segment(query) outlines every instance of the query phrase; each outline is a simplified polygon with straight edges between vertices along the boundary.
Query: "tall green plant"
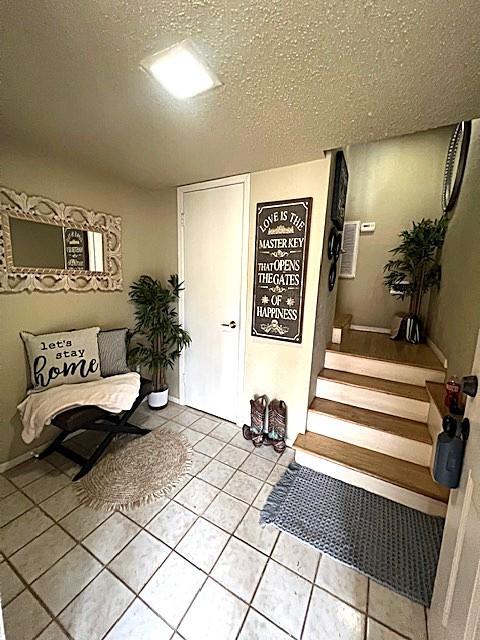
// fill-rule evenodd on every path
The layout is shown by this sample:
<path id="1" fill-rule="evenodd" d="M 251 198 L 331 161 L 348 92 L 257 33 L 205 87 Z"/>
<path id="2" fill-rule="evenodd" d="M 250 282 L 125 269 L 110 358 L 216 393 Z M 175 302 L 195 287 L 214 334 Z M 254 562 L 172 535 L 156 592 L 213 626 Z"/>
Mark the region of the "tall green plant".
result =
<path id="1" fill-rule="evenodd" d="M 403 230 L 399 235 L 402 241 L 399 245 L 390 251 L 396 258 L 388 261 L 384 268 L 384 282 L 387 287 L 398 292 L 395 296 L 400 299 L 410 298 L 409 314 L 419 316 L 423 297 L 426 292 L 435 285 L 439 285 L 441 278 L 441 270 L 439 249 L 443 246 L 448 224 L 447 218 L 443 216 L 437 220 L 423 219 L 419 222 L 412 222 L 412 228 Z"/>
<path id="2" fill-rule="evenodd" d="M 165 374 L 168 368 L 172 369 L 183 348 L 188 346 L 191 342 L 190 335 L 180 325 L 178 321 L 177 304 L 180 292 L 184 290 L 176 274 L 169 277 L 168 286 L 164 287 L 161 282 L 147 275 L 143 275 L 131 285 L 129 293 L 130 300 L 135 306 L 135 315 L 136 323 L 133 331 L 144 338 L 144 342 L 131 348 L 129 354 L 133 363 L 149 368 L 152 375 L 153 391 L 161 391 L 167 387 Z"/>

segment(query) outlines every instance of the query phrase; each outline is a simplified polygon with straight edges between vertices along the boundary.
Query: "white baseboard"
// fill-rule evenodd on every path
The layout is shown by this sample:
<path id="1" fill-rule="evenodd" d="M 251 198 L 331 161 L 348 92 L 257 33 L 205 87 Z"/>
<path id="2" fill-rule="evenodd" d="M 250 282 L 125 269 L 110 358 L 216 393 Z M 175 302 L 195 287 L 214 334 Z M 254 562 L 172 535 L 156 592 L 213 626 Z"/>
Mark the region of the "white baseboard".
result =
<path id="1" fill-rule="evenodd" d="M 447 368 L 448 362 L 446 357 L 440 349 L 431 339 L 427 337 L 427 344 L 430 348 L 435 354 L 445 368 Z"/>
<path id="2" fill-rule="evenodd" d="M 356 325 L 352 324 L 350 327 L 351 330 L 370 332 L 389 334 L 392 332 L 389 328 L 378 327 L 374 327 L 361 325 Z"/>
<path id="3" fill-rule="evenodd" d="M 184 406 L 183 403 L 181 403 L 179 398 L 174 396 L 169 395 L 169 400 L 177 404 Z"/>
<path id="4" fill-rule="evenodd" d="M 38 445 L 39 446 L 22 454 L 13 459 L 0 463 L 0 473 L 3 473 L 16 466 L 34 457 L 39 453 L 45 449 L 54 439 L 53 437 L 52 439 Z M 65 438 L 64 442 L 86 431 L 83 429 L 70 434 Z"/>

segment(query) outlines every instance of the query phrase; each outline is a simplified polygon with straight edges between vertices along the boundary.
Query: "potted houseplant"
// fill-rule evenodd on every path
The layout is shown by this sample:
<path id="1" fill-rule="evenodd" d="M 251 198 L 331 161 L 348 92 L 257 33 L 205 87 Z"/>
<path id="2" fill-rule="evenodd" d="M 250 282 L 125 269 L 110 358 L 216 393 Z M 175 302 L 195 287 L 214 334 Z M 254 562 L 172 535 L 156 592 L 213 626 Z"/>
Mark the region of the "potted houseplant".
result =
<path id="1" fill-rule="evenodd" d="M 168 368 L 172 369 L 183 348 L 189 345 L 191 341 L 189 334 L 178 323 L 177 304 L 183 283 L 179 283 L 178 275 L 170 275 L 167 286 L 147 275 L 143 275 L 131 285 L 129 293 L 130 300 L 135 306 L 135 316 L 136 322 L 133 334 L 140 336 L 140 341 L 130 348 L 129 355 L 133 363 L 147 368 L 150 372 L 152 377 L 152 391 L 148 397 L 148 403 L 151 409 L 162 409 L 168 404 L 168 386 L 166 382 L 166 372 Z"/>
<path id="2" fill-rule="evenodd" d="M 443 246 L 448 223 L 447 217 L 443 216 L 435 220 L 423 219 L 419 222 L 412 222 L 412 228 L 403 230 L 400 234 L 401 243 L 390 252 L 396 257 L 388 261 L 384 268 L 384 282 L 394 296 L 399 299 L 410 298 L 408 314 L 404 318 L 397 338 L 404 338 L 410 342 L 421 342 L 424 338 L 422 324 L 420 317 L 423 295 L 435 285 L 439 286 L 441 275 L 440 256 L 439 249 Z"/>

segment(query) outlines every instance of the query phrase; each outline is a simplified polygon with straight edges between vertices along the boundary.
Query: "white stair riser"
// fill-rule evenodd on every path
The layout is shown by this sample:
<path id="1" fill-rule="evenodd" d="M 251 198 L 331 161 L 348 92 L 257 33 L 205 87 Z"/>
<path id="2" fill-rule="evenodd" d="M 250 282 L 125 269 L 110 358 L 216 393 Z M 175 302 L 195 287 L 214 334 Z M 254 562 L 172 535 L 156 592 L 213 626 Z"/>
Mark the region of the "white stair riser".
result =
<path id="1" fill-rule="evenodd" d="M 391 456 L 403 460 L 424 466 L 428 466 L 431 458 L 431 445 L 372 428 L 368 426 L 346 421 L 330 416 L 318 413 L 314 411 L 309 411 L 307 421 L 307 429 L 312 432 L 344 442 Z"/>
<path id="2" fill-rule="evenodd" d="M 424 496 L 364 473 L 319 457 L 304 451 L 295 450 L 295 459 L 297 463 L 329 476 L 361 488 L 399 503 L 432 515 L 444 517 L 446 512 L 446 503 Z"/>
<path id="3" fill-rule="evenodd" d="M 347 384 L 322 378 L 318 378 L 316 388 L 316 397 L 323 398 L 346 404 L 422 422 L 426 422 L 428 413 L 429 403 L 426 401 L 422 401 L 403 397 L 366 388 Z"/>
<path id="4" fill-rule="evenodd" d="M 431 381 L 443 383 L 445 379 L 445 373 L 438 370 L 406 365 L 369 358 L 327 350 L 325 356 L 325 368 L 348 372 L 383 379 L 395 381 L 421 386 L 425 386 L 425 381 Z"/>

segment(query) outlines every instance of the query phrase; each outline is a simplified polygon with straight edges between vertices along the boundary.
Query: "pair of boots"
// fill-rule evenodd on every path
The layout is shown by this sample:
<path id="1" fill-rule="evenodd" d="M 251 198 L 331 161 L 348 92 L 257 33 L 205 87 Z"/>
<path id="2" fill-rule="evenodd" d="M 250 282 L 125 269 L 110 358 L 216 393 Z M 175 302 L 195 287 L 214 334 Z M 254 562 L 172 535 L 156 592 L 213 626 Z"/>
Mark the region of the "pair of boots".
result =
<path id="1" fill-rule="evenodd" d="M 251 425 L 244 425 L 243 432 L 245 439 L 252 440 L 254 446 L 271 445 L 277 453 L 282 453 L 286 446 L 285 442 L 286 430 L 287 408 L 285 402 L 277 400 L 273 400 L 268 404 L 267 396 L 263 395 L 250 400 L 251 410 Z M 268 406 L 268 426 L 267 423 L 267 404 Z"/>

